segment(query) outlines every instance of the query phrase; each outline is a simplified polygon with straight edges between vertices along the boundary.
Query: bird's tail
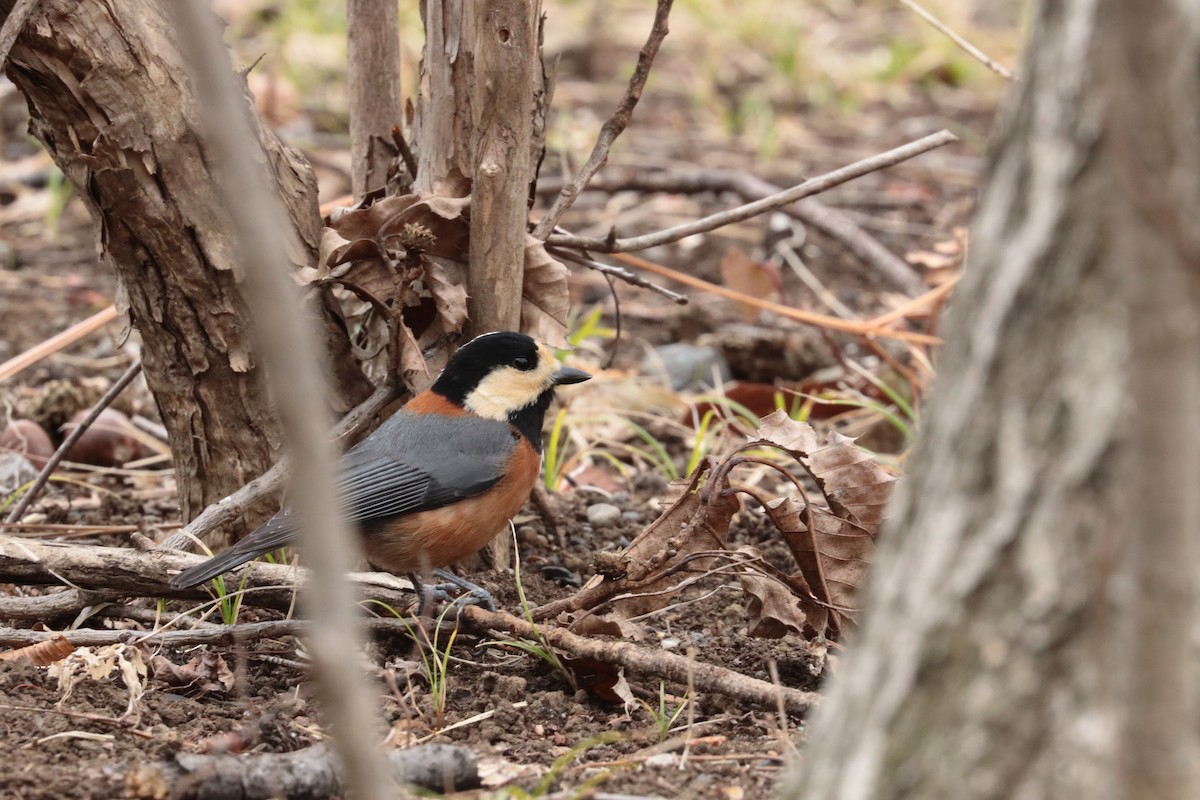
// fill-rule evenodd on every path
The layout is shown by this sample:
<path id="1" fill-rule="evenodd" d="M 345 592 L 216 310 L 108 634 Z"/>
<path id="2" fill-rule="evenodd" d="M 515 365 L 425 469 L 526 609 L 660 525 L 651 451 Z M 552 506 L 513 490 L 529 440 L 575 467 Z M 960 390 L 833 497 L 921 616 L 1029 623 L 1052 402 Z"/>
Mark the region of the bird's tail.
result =
<path id="1" fill-rule="evenodd" d="M 235 548 L 231 548 L 197 565 L 187 569 L 169 579 L 169 584 L 174 588 L 187 588 L 204 582 L 253 559 L 260 554 L 235 552 Z"/>
<path id="2" fill-rule="evenodd" d="M 206 581 L 253 559 L 288 545 L 294 541 L 296 530 L 294 517 L 281 512 L 256 530 L 229 548 L 213 557 L 170 578 L 168 583 L 174 588 L 187 588 Z"/>

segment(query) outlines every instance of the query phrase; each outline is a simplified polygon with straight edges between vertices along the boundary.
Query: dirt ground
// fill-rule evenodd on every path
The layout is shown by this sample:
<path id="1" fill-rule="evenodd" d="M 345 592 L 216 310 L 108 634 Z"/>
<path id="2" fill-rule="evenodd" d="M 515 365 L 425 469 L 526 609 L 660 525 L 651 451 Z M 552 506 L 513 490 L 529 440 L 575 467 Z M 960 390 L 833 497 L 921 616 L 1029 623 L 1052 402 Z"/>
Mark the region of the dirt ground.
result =
<path id="1" fill-rule="evenodd" d="M 630 708 L 571 685 L 545 661 L 464 629 L 452 647 L 444 711 L 439 719 L 417 649 L 406 637 L 378 636 L 369 655 L 373 673 L 385 679 L 378 703 L 397 745 L 427 740 L 467 746 L 477 755 L 485 786 L 461 797 L 499 790 L 504 798 L 592 790 L 632 797 L 768 798 L 779 774 L 803 746 L 805 720 L 715 694 L 694 695 L 665 731 L 654 718 L 661 698 L 668 715 L 681 705 L 688 687 L 630 675 L 635 702 Z M 862 97 L 853 108 L 821 106 L 800 92 L 789 103 L 766 99 L 775 116 L 770 154 L 756 122 L 728 123 L 670 78 L 695 74 L 686 47 L 665 48 L 646 96 L 612 160 L 612 169 L 652 165 L 743 170 L 785 186 L 946 126 L 964 141 L 907 165 L 871 175 L 822 195 L 822 201 L 846 212 L 895 254 L 907 255 L 930 289 L 959 265 L 958 228 L 965 225 L 998 90 L 926 75 Z M 307 670 L 301 642 L 287 636 L 226 647 L 145 648 L 140 658 L 157 664 L 130 713 L 130 691 L 116 673 L 79 682 L 68 698 L 48 668 L 0 661 L 0 799 L 125 797 L 128 767 L 171 760 L 177 752 L 291 752 L 329 737 Z M 20 101 L 7 86 L 0 112 L 5 122 L 0 184 L 0 363 L 27 350 L 114 301 L 115 278 L 98 264 L 94 232 L 78 200 L 56 213 L 50 166 L 20 133 Z M 656 385 L 641 363 L 652 347 L 675 342 L 733 342 L 732 377 L 749 387 L 812 380 L 814 372 L 871 355 L 852 337 L 815 331 L 767 314 L 749 320 L 729 301 L 686 289 L 692 303 L 677 308 L 651 292 L 620 285 L 622 338 L 616 366 L 600 384 Z M 615 446 L 608 451 L 625 469 L 597 456 L 552 496 L 561 523 L 559 540 L 531 505 L 515 522 L 525 591 L 534 606 L 568 595 L 592 574 L 593 555 L 624 547 L 658 516 L 667 477 L 652 459 Z M 736 584 L 711 579 L 688 590 L 671 608 L 645 621 L 649 636 L 639 645 L 678 653 L 791 688 L 815 690 L 835 668 L 838 643 L 792 634 L 773 640 L 747 634 L 747 598 Z M 34 525 L 5 533 L 127 547 L 132 529 L 162 533 L 181 525 L 169 464 L 162 461 L 121 472 L 67 473 L 72 482 L 54 482 L 30 511 Z M 620 27 L 601 54 L 568 36 L 556 102 L 561 136 L 587 139 L 617 97 L 645 26 Z M 26 408 L 53 382 L 83 388 L 115 379 L 137 355 L 137 335 L 122 341 L 119 325 L 113 325 L 0 384 L 5 413 Z M 579 232 L 602 232 L 618 218 L 624 231 L 648 230 L 703 215 L 738 202 L 728 195 L 585 194 L 569 219 Z M 805 266 L 851 312 L 867 317 L 895 308 L 905 299 L 837 241 L 789 226 Z M 721 284 L 723 262 L 731 248 L 765 260 L 779 219 L 765 216 L 650 255 L 661 263 Z M 168 619 L 188 604 L 130 598 L 108 616 L 98 607 L 85 619 L 0 620 L 11 627 L 150 629 L 155 611 Z M 890 470 L 902 471 L 904 439 L 882 416 L 858 413 L 832 418 L 820 422 L 863 437 Z M 747 506 L 733 521 L 732 545 L 752 544 L 785 569 L 788 552 L 760 511 Z M 343 151 L 332 133 L 295 138 L 322 167 L 323 196 L 341 192 Z M 584 311 L 600 304 L 603 325 L 615 326 L 614 305 L 604 279 L 577 269 L 572 280 L 573 300 Z M 470 571 L 506 611 L 521 612 L 512 570 L 507 565 Z M 695 446 L 687 425 L 650 426 L 678 471 Z M 783 268 L 781 302 L 828 312 L 792 269 Z M 186 686 L 172 680 L 160 657 L 181 666 L 203 654 L 214 671 Z M 717 93 L 753 95 L 755 60 L 747 57 Z M 154 401 L 140 381 L 121 400 L 127 412 L 154 419 Z M 599 335 L 583 345 L 584 356 L 599 362 L 613 344 Z M 589 523 L 589 510 L 602 503 L 619 509 L 603 526 Z M 7 585 L 0 596 L 36 596 L 46 588 Z M 277 612 L 245 607 L 240 622 L 278 617 Z M 639 403 L 662 390 L 632 389 Z M 681 37 L 697 23 L 680 20 Z"/>

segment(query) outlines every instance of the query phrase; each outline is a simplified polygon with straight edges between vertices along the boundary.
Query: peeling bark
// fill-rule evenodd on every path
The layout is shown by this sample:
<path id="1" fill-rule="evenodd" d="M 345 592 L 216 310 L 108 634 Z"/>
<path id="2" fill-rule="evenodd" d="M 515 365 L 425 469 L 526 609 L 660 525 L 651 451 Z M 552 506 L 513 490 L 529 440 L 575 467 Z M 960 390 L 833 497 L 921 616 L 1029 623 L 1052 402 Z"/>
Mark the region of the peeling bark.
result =
<path id="1" fill-rule="evenodd" d="M 115 270 L 119 281 L 118 304 L 141 335 L 146 376 L 170 437 L 185 521 L 264 471 L 277 455 L 278 432 L 247 336 L 247 315 L 238 290 L 241 267 L 227 237 L 229 218 L 209 169 L 211 156 L 195 132 L 204 110 L 197 106 L 187 79 L 166 3 L 154 0 L 114 3 L 97 0 L 48 0 L 40 4 L 13 47 L 6 73 L 28 99 L 32 130 L 73 184 L 95 221 L 105 261 Z M 298 269 L 315 261 L 320 232 L 315 180 L 307 163 L 255 120 L 259 143 L 296 232 L 296 249 L 286 255 Z M 344 333 L 323 313 L 328 345 L 342 350 L 333 357 L 339 383 L 337 406 L 348 407 L 370 390 L 350 360 Z"/>

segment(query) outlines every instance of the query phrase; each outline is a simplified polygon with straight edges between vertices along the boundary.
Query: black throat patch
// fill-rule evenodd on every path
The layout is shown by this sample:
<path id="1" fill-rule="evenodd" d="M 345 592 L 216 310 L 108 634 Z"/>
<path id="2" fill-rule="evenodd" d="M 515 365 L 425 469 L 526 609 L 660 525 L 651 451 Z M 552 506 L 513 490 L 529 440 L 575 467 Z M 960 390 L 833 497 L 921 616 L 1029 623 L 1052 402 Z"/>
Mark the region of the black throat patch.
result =
<path id="1" fill-rule="evenodd" d="M 509 415 L 509 422 L 516 428 L 518 432 L 528 440 L 540 454 L 542 450 L 542 432 L 545 414 L 554 397 L 554 388 L 549 388 L 539 395 L 535 402 Z"/>

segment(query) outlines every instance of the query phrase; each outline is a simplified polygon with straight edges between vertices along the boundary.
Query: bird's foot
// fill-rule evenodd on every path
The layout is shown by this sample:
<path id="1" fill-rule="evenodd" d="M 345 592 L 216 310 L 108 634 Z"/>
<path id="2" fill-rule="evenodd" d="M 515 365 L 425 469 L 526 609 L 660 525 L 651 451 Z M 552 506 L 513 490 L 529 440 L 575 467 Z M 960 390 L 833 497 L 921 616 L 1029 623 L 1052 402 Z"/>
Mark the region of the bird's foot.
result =
<path id="1" fill-rule="evenodd" d="M 486 589 L 443 569 L 435 569 L 432 574 L 444 582 L 426 585 L 415 575 L 409 576 L 413 583 L 418 597 L 416 616 L 422 617 L 430 602 L 439 601 L 458 606 L 477 605 L 489 611 L 495 611 L 496 607 L 493 598 Z"/>

